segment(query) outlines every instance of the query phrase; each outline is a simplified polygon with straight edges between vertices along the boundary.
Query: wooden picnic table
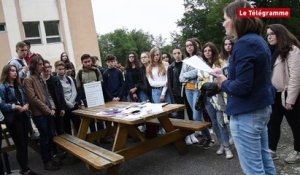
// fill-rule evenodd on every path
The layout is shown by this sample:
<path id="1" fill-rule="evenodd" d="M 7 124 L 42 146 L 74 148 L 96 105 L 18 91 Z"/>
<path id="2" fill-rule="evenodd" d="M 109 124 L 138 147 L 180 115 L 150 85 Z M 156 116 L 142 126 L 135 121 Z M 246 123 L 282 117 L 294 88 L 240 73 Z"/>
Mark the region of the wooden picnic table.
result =
<path id="1" fill-rule="evenodd" d="M 112 151 L 123 156 L 127 160 L 143 154 L 147 152 L 161 147 L 168 144 L 173 143 L 180 154 L 187 152 L 187 148 L 184 142 L 184 138 L 188 133 L 183 130 L 176 129 L 171 122 L 167 114 L 177 111 L 182 110 L 186 107 L 180 104 L 169 104 L 163 107 L 163 111 L 146 114 L 140 117 L 136 118 L 127 118 L 126 116 L 114 115 L 109 116 L 99 113 L 108 109 L 119 108 L 125 108 L 136 104 L 138 103 L 126 102 L 109 102 L 104 105 L 95 107 L 79 109 L 72 112 L 76 115 L 81 117 L 81 122 L 80 127 L 78 133 L 78 137 L 84 140 L 88 140 L 90 141 L 99 137 L 103 137 L 111 131 L 112 127 L 107 128 L 104 134 L 100 130 L 98 134 L 88 133 L 88 128 L 91 121 L 96 120 L 102 121 L 113 122 L 116 127 L 116 131 L 113 144 Z M 137 127 L 141 125 L 148 121 L 157 118 L 161 126 L 166 130 L 166 134 L 156 137 L 152 139 L 145 139 L 143 135 Z M 129 146 L 126 145 L 129 135 L 133 137 L 138 139 L 140 142 L 134 144 Z"/>

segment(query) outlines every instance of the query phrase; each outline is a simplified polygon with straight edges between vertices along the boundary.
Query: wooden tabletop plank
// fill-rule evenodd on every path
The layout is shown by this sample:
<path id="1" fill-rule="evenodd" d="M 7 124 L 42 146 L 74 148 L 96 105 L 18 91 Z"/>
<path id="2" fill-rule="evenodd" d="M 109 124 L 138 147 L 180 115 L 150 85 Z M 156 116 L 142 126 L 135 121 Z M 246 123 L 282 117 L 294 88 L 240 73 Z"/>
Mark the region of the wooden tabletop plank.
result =
<path id="1" fill-rule="evenodd" d="M 112 116 L 102 115 L 98 113 L 105 110 L 106 110 L 110 108 L 122 108 L 127 107 L 133 105 L 139 104 L 140 103 L 122 102 L 109 102 L 104 105 L 90 108 L 84 108 L 77 110 L 73 111 L 74 114 L 79 116 L 93 118 L 100 120 L 117 122 L 119 123 L 130 124 L 132 124 L 130 125 L 143 123 L 148 120 L 162 116 L 164 116 L 168 114 L 169 113 L 184 109 L 185 107 L 184 105 L 180 104 L 169 104 L 163 107 L 163 112 L 153 113 L 147 114 L 140 117 L 134 118 L 127 118 L 124 114 L 124 117 L 119 115 L 117 116 Z"/>

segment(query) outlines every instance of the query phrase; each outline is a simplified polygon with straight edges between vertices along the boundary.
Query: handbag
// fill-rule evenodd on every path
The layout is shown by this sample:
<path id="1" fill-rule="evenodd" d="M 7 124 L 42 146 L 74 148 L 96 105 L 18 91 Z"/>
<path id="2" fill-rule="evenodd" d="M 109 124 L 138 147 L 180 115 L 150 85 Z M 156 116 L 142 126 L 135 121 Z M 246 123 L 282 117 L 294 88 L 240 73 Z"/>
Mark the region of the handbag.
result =
<path id="1" fill-rule="evenodd" d="M 196 83 L 192 83 L 188 82 L 187 84 L 186 82 L 185 89 L 190 90 L 196 90 L 197 88 L 197 84 Z"/>
<path id="2" fill-rule="evenodd" d="M 286 86 L 282 92 L 281 93 L 281 98 L 282 106 L 285 107 L 286 105 L 286 99 L 288 94 L 287 93 L 287 84 Z M 288 63 L 286 58 L 284 62 L 285 63 L 284 70 L 285 77 L 289 79 L 290 77 L 288 67 Z"/>
<path id="3" fill-rule="evenodd" d="M 4 116 L 2 112 L 0 110 L 0 121 L 1 123 L 4 119 Z"/>

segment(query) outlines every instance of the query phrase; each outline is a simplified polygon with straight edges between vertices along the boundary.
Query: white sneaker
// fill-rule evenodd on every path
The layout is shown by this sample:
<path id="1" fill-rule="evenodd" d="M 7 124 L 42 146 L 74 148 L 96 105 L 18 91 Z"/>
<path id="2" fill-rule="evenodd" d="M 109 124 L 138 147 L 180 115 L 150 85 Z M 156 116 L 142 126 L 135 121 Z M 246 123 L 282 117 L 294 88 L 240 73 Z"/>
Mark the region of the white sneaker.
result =
<path id="1" fill-rule="evenodd" d="M 191 139 L 192 143 L 198 143 L 200 141 L 196 138 L 195 134 L 191 134 L 190 137 L 190 141 Z"/>
<path id="2" fill-rule="evenodd" d="M 224 148 L 226 157 L 226 159 L 230 159 L 233 158 L 233 154 L 231 150 L 229 149 L 231 148 Z"/>
<path id="3" fill-rule="evenodd" d="M 33 129 L 31 133 L 31 139 L 34 140 L 38 140 L 40 137 L 40 133 L 38 131 Z"/>
<path id="4" fill-rule="evenodd" d="M 217 155 L 222 155 L 224 152 L 224 146 L 222 145 L 221 144 L 219 148 L 216 152 Z"/>
<path id="5" fill-rule="evenodd" d="M 271 154 L 272 159 L 274 160 L 278 160 L 279 158 L 276 153 L 276 152 L 270 149 L 269 151 Z"/>
<path id="6" fill-rule="evenodd" d="M 300 161 L 300 152 L 294 151 L 292 151 L 292 152 L 288 154 L 288 156 L 284 161 L 287 163 L 292 164 L 297 162 Z"/>
<path id="7" fill-rule="evenodd" d="M 234 144 L 233 138 L 231 136 L 229 139 L 229 144 L 232 145 Z"/>
<path id="8" fill-rule="evenodd" d="M 191 140 L 190 135 L 188 135 L 187 137 L 186 135 L 185 141 L 186 145 L 192 145 L 193 143 Z"/>

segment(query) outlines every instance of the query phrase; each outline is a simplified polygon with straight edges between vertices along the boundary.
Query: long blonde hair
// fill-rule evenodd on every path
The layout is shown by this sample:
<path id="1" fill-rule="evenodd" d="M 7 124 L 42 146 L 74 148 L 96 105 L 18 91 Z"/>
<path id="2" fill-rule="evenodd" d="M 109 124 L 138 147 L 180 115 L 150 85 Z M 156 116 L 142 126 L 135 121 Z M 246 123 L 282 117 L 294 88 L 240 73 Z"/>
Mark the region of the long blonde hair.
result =
<path id="1" fill-rule="evenodd" d="M 153 79 L 152 69 L 153 67 L 158 66 L 159 70 L 158 69 L 158 74 L 159 76 L 163 76 L 166 75 L 167 71 L 163 63 L 162 62 L 161 55 L 157 63 L 157 65 L 155 63 L 153 60 L 155 56 L 155 52 L 160 52 L 158 48 L 155 47 L 151 49 L 149 55 L 150 53 L 150 63 L 147 67 L 146 73 L 147 71 L 147 77 L 151 77 Z"/>

